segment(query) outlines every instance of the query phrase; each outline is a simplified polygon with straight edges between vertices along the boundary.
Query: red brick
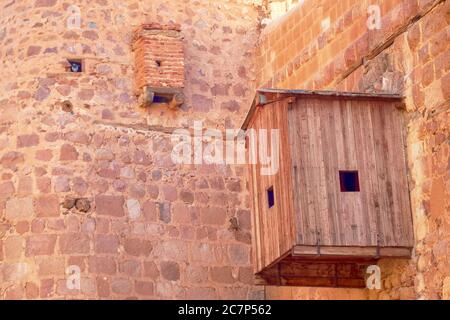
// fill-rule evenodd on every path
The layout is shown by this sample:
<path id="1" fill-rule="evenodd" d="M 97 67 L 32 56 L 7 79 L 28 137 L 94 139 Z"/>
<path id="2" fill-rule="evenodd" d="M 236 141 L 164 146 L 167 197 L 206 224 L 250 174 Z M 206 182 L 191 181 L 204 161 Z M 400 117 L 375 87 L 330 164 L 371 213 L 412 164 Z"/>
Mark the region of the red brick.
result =
<path id="1" fill-rule="evenodd" d="M 64 234 L 60 235 L 59 240 L 59 249 L 62 254 L 85 254 L 89 253 L 90 249 L 90 240 L 88 236 L 84 234 L 78 233 L 71 233 L 69 234 Z"/>
<path id="2" fill-rule="evenodd" d="M 13 198 L 6 202 L 6 218 L 10 220 L 26 219 L 30 218 L 34 215 L 33 202 L 32 198 Z"/>
<path id="3" fill-rule="evenodd" d="M 150 241 L 146 240 L 138 239 L 134 238 L 136 239 L 125 239 L 124 246 L 125 252 L 133 256 L 147 256 L 152 252 L 153 248 L 153 247 Z"/>
<path id="4" fill-rule="evenodd" d="M 152 201 L 146 201 L 143 206 L 143 214 L 146 221 L 152 221 L 152 222 L 156 221 L 157 218 L 157 214 L 156 203 Z"/>
<path id="5" fill-rule="evenodd" d="M 22 148 L 35 146 L 39 144 L 39 136 L 36 134 L 30 134 L 28 135 L 21 135 L 17 137 L 17 148 Z"/>
<path id="6" fill-rule="evenodd" d="M 56 242 L 56 235 L 51 235 L 44 234 L 40 235 L 33 235 L 26 238 L 26 248 L 25 252 L 26 256 L 30 257 L 37 255 L 50 255 L 54 253 L 55 246 Z"/>
<path id="7" fill-rule="evenodd" d="M 252 267 L 243 267 L 239 268 L 239 281 L 242 283 L 252 285 L 254 284 L 255 275 Z"/>
<path id="8" fill-rule="evenodd" d="M 97 291 L 100 298 L 106 298 L 110 297 L 111 291 L 110 293 L 110 288 L 108 279 L 106 278 L 101 277 L 97 277 L 96 281 L 97 285 Z"/>
<path id="9" fill-rule="evenodd" d="M 41 196 L 36 199 L 35 204 L 35 210 L 38 217 L 56 217 L 60 215 L 60 205 L 59 200 L 57 195 L 44 195 L 46 196 Z"/>
<path id="10" fill-rule="evenodd" d="M 131 281 L 127 279 L 113 279 L 111 283 L 111 288 L 114 294 L 125 295 L 130 294 L 133 288 L 133 285 Z"/>
<path id="11" fill-rule="evenodd" d="M 105 234 L 109 232 L 110 228 L 110 223 L 108 219 L 106 218 L 97 218 L 96 221 L 96 231 L 100 234 Z"/>
<path id="12" fill-rule="evenodd" d="M 22 300 L 24 295 L 24 292 L 22 287 L 18 285 L 14 285 L 9 287 L 5 290 L 4 297 L 5 300 Z"/>
<path id="13" fill-rule="evenodd" d="M 444 99 L 448 100 L 446 101 L 450 100 L 450 73 L 449 73 L 441 79 L 441 86 Z"/>
<path id="14" fill-rule="evenodd" d="M 207 208 L 203 208 L 200 215 L 202 223 L 209 225 L 223 225 L 225 222 L 227 218 L 226 210 L 223 208 L 213 207 L 209 207 Z"/>
<path id="15" fill-rule="evenodd" d="M 24 197 L 29 196 L 33 194 L 33 178 L 31 177 L 23 177 L 21 178 L 20 178 L 17 192 L 19 197 Z"/>
<path id="16" fill-rule="evenodd" d="M 97 195 L 95 199 L 96 207 L 96 211 L 98 215 L 103 215 L 115 217 L 121 217 L 125 215 L 124 208 L 123 209 L 124 203 L 124 196 L 101 195 Z"/>
<path id="17" fill-rule="evenodd" d="M 44 219 L 33 219 L 31 223 L 31 232 L 36 233 L 43 233 L 45 229 L 45 224 L 46 224 Z"/>
<path id="18" fill-rule="evenodd" d="M 423 87 L 427 87 L 428 86 L 433 82 L 434 78 L 434 67 L 433 63 L 429 62 L 426 66 L 423 67 L 422 72 L 422 83 Z"/>
<path id="19" fill-rule="evenodd" d="M 3 199 L 5 199 L 9 197 L 14 194 L 15 190 L 14 184 L 10 181 L 6 182 L 0 183 L 0 200 Z"/>
<path id="20" fill-rule="evenodd" d="M 432 185 L 431 193 L 430 198 L 430 215 L 434 217 L 438 217 L 444 215 L 445 213 L 445 186 L 444 182 L 442 178 L 438 178 L 440 179 L 434 179 Z"/>
<path id="21" fill-rule="evenodd" d="M 119 242 L 119 238 L 117 236 L 113 235 L 103 235 L 99 234 L 101 235 L 96 235 L 95 240 L 95 249 L 96 253 L 109 253 L 111 254 L 118 253 Z"/>
<path id="22" fill-rule="evenodd" d="M 251 229 L 251 214 L 249 210 L 239 210 L 237 214 L 238 221 L 239 227 L 240 229 L 250 231 Z"/>
<path id="23" fill-rule="evenodd" d="M 73 161 L 78 159 L 78 155 L 79 155 L 75 147 L 69 144 L 63 144 L 60 150 L 60 160 L 63 161 Z"/>
<path id="24" fill-rule="evenodd" d="M 137 294 L 145 296 L 150 296 L 154 295 L 154 286 L 152 282 L 140 281 L 136 281 L 135 284 L 135 290 Z"/>
<path id="25" fill-rule="evenodd" d="M 103 274 L 112 275 L 116 274 L 117 270 L 117 266 L 116 261 L 114 258 L 110 257 L 93 256 L 89 258 L 89 270 L 91 273 L 98 274 Z"/>
<path id="26" fill-rule="evenodd" d="M 67 279 L 60 279 L 62 280 L 57 280 L 56 285 L 56 292 L 58 295 L 65 296 L 70 296 L 70 295 L 74 296 L 80 293 L 80 290 L 76 288 L 72 289 L 69 289 Z"/>
<path id="27" fill-rule="evenodd" d="M 45 257 L 47 258 L 41 260 L 38 264 L 38 273 L 40 277 L 55 276 L 61 276 L 65 275 L 65 261 L 64 257 Z"/>
<path id="28" fill-rule="evenodd" d="M 352 46 L 347 49 L 346 48 L 345 55 L 345 60 L 346 66 L 347 68 L 353 66 L 356 62 L 356 55 L 355 48 L 356 47 Z"/>
<path id="29" fill-rule="evenodd" d="M 180 268 L 178 264 L 178 263 L 170 261 L 162 261 L 160 265 L 161 269 L 161 273 L 163 277 L 167 280 L 172 281 L 178 281 L 180 278 Z"/>
<path id="30" fill-rule="evenodd" d="M 137 72 L 136 77 L 136 87 L 140 89 L 146 85 L 153 87 L 159 87 L 184 88 L 184 63 L 183 42 L 181 34 L 177 36 L 175 30 L 170 33 L 162 31 L 157 35 L 153 35 L 144 31 L 148 27 L 145 25 L 136 30 L 134 41 L 136 55 L 135 59 Z M 156 61 L 160 61 L 162 63 L 158 66 Z"/>
<path id="31" fill-rule="evenodd" d="M 217 294 L 216 289 L 212 288 L 207 288 L 199 287 L 201 288 L 196 287 L 192 287 L 188 289 L 186 293 L 186 299 L 191 300 L 204 300 L 213 299 L 211 300 L 217 299 Z"/>
<path id="32" fill-rule="evenodd" d="M 173 186 L 168 185 L 164 185 L 163 184 L 162 189 L 164 195 L 164 199 L 167 201 L 176 201 L 177 199 L 177 189 Z"/>
<path id="33" fill-rule="evenodd" d="M 71 266 L 71 265 L 75 265 L 79 267 L 81 272 L 85 272 L 87 269 L 87 263 L 88 258 L 85 256 L 70 256 L 67 260 L 66 265 Z"/>
<path id="34" fill-rule="evenodd" d="M 180 199 L 184 202 L 188 204 L 192 204 L 194 201 L 194 194 L 192 192 L 188 191 L 181 191 L 180 194 Z"/>
<path id="35" fill-rule="evenodd" d="M 41 178 L 37 178 L 36 183 L 38 190 L 42 193 L 50 193 L 51 191 L 51 179 L 47 177 L 39 177 Z"/>
<path id="36" fill-rule="evenodd" d="M 138 260 L 127 260 L 120 263 L 119 270 L 122 273 L 124 273 L 131 277 L 139 277 L 141 274 L 141 262 Z"/>
<path id="37" fill-rule="evenodd" d="M 44 279 L 40 281 L 40 298 L 45 299 L 52 297 L 54 293 L 55 288 L 54 287 L 55 284 L 53 279 Z"/>
<path id="38" fill-rule="evenodd" d="M 236 281 L 233 277 L 232 272 L 232 268 L 230 267 L 212 267 L 211 270 L 211 277 L 212 281 L 219 283 L 230 284 L 234 283 Z"/>
<path id="39" fill-rule="evenodd" d="M 35 7 L 51 7 L 55 5 L 57 1 L 58 0 L 36 0 L 35 3 Z"/>
<path id="40" fill-rule="evenodd" d="M 228 252 L 229 252 L 230 261 L 232 265 L 241 266 L 248 266 L 250 263 L 250 249 L 248 246 L 242 245 L 230 245 L 229 248 Z"/>
<path id="41" fill-rule="evenodd" d="M 144 261 L 144 276 L 152 279 L 156 279 L 159 277 L 160 273 L 156 264 L 152 261 Z"/>
<path id="42" fill-rule="evenodd" d="M 16 232 L 21 235 L 28 232 L 30 229 L 30 223 L 27 221 L 19 221 L 15 226 Z"/>
<path id="43" fill-rule="evenodd" d="M 23 237 L 19 236 L 10 236 L 3 240 L 4 246 L 4 258 L 7 260 L 11 260 L 20 259 L 21 256 L 23 252 L 24 242 L 25 244 Z"/>
<path id="44" fill-rule="evenodd" d="M 37 284 L 31 282 L 27 282 L 25 286 L 26 299 L 30 300 L 39 298 L 39 288 Z"/>
<path id="45" fill-rule="evenodd" d="M 24 156 L 24 154 L 15 151 L 11 151 L 4 154 L 0 159 L 0 165 L 7 168 L 15 167 L 17 165 L 24 162 L 25 161 Z"/>
<path id="46" fill-rule="evenodd" d="M 408 44 L 411 50 L 415 50 L 417 48 L 421 41 L 421 34 L 419 24 L 414 24 L 409 30 L 407 34 Z"/>

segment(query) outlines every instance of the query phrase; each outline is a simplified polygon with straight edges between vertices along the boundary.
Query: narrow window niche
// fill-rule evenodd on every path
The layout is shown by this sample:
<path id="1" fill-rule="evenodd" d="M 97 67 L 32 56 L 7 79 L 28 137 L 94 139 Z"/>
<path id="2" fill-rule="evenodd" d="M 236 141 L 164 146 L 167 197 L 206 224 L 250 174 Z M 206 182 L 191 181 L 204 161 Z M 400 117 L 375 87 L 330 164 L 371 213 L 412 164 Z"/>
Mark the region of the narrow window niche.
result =
<path id="1" fill-rule="evenodd" d="M 340 183 L 341 192 L 360 192 L 359 174 L 358 171 L 339 171 Z"/>
<path id="2" fill-rule="evenodd" d="M 153 99 L 153 103 L 170 103 L 170 99 L 164 96 L 160 95 L 155 95 Z"/>
<path id="3" fill-rule="evenodd" d="M 83 62 L 81 59 L 68 59 L 68 72 L 75 73 L 80 73 L 84 71 Z"/>
<path id="4" fill-rule="evenodd" d="M 267 193 L 268 207 L 269 209 L 273 207 L 274 207 L 275 203 L 274 189 L 272 185 L 271 187 L 267 189 Z"/>

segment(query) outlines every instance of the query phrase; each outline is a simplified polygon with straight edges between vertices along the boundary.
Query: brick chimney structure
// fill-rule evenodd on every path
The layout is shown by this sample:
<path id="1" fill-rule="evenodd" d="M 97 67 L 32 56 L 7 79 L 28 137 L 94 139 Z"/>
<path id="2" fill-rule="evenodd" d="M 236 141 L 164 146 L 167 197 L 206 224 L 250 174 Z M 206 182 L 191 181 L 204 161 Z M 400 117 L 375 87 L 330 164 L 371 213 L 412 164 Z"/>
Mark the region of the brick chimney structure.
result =
<path id="1" fill-rule="evenodd" d="M 139 100 L 142 106 L 147 106 L 153 103 L 167 103 L 172 107 L 180 106 L 184 101 L 184 97 L 183 90 L 185 82 L 184 65 L 184 53 L 183 38 L 180 25 L 176 24 L 168 24 L 151 23 L 141 25 L 135 32 L 133 42 L 133 47 L 135 54 L 135 65 L 136 89 Z"/>

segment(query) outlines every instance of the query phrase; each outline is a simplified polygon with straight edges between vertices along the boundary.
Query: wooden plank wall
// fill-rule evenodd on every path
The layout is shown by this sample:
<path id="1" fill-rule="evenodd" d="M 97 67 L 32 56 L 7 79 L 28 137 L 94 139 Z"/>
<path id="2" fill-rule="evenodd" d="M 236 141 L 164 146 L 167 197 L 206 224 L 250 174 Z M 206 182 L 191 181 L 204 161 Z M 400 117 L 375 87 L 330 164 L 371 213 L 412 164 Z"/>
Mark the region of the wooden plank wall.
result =
<path id="1" fill-rule="evenodd" d="M 253 212 L 254 260 L 255 272 L 258 272 L 278 259 L 293 248 L 295 244 L 295 235 L 292 204 L 291 166 L 290 153 L 288 149 L 287 110 L 287 105 L 281 102 L 276 102 L 273 104 L 259 107 L 254 116 L 249 128 L 255 129 L 257 133 L 262 129 L 267 129 L 270 135 L 270 129 L 279 129 L 280 137 L 280 149 L 279 170 L 277 174 L 268 176 L 261 175 L 261 165 L 259 160 L 257 165 L 250 165 L 250 184 L 253 200 Z M 275 199 L 275 204 L 273 208 L 268 209 L 267 190 L 272 185 L 274 189 Z"/>
<path id="2" fill-rule="evenodd" d="M 303 245 L 325 245 L 348 246 L 377 246 L 379 240 L 380 246 L 396 246 L 413 247 L 412 221 L 407 177 L 403 134 L 404 128 L 402 111 L 397 109 L 394 102 L 382 100 L 349 100 L 332 98 L 299 98 L 293 107 L 288 111 L 290 148 L 293 171 L 292 179 L 294 208 L 298 233 L 296 242 Z M 344 193 L 340 192 L 339 170 L 358 170 L 361 192 L 355 193 Z"/>

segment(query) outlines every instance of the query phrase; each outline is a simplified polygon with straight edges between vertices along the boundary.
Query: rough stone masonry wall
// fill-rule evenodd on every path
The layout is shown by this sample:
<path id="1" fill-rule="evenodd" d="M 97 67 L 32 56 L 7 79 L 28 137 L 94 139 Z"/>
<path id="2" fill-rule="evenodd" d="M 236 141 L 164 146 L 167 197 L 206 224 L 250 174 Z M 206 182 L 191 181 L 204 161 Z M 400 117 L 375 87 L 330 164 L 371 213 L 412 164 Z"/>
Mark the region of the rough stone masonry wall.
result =
<path id="1" fill-rule="evenodd" d="M 238 127 L 254 95 L 253 49 L 258 38 L 261 10 L 258 1 L 114 0 L 71 1 L 55 0 L 0 0 L 0 299 L 16 299 L 117 298 L 121 299 L 198 298 L 262 298 L 263 291 L 254 287 L 250 257 L 251 246 L 249 200 L 244 180 L 244 168 L 233 166 L 175 166 L 171 160 L 170 128 L 189 127 L 194 120 L 204 120 L 204 127 Z M 133 30 L 141 24 L 155 22 L 180 24 L 184 37 L 186 69 L 186 102 L 179 110 L 171 111 L 162 107 L 149 110 L 139 109 L 133 90 L 135 71 L 131 43 Z M 67 271 L 69 266 L 78 266 L 81 272 L 81 290 L 67 288 Z M 83 59 L 86 71 L 78 74 L 66 73 L 66 58 Z M 67 29 L 67 20 L 73 12 L 70 4 L 81 8 L 81 29 Z M 232 216 L 237 219 L 238 230 L 229 227 Z M 70 199 L 79 199 L 74 208 Z"/>
<path id="2" fill-rule="evenodd" d="M 305 0 L 302 5 L 267 27 L 261 38 L 257 60 L 257 84 L 261 87 L 344 90 L 374 92 L 393 92 L 402 94 L 406 97 L 407 117 L 407 150 L 412 207 L 415 235 L 415 249 L 411 261 L 381 261 L 382 281 L 382 291 L 357 290 L 301 288 L 267 288 L 267 298 L 322 299 L 379 299 L 450 299 L 450 221 L 449 212 L 450 198 L 449 141 L 450 59 L 450 1 L 420 0 L 344 0 L 340 1 L 322 0 Z M 379 5 L 381 12 L 381 29 L 369 30 L 367 25 L 369 5 Z"/>

